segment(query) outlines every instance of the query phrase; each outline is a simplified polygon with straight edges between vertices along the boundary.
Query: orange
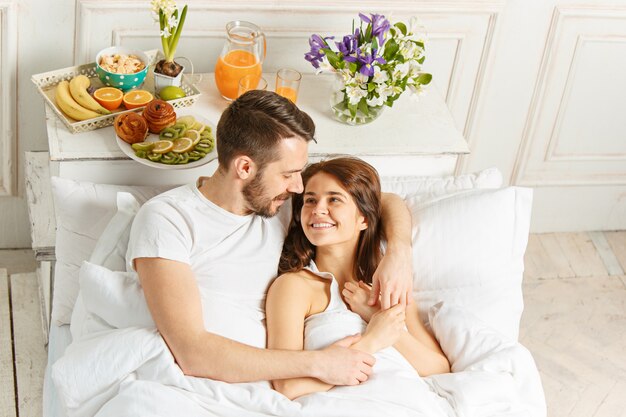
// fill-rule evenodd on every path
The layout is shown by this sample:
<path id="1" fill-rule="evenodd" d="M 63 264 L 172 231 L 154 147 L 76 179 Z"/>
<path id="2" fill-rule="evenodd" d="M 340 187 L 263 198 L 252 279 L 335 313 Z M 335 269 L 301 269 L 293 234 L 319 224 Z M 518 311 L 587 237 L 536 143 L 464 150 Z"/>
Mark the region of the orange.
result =
<path id="1" fill-rule="evenodd" d="M 116 88 L 112 87 L 103 87 L 96 90 L 93 95 L 95 100 L 102 106 L 107 109 L 112 111 L 120 107 L 123 99 L 123 95 L 122 91 Z"/>
<path id="2" fill-rule="evenodd" d="M 123 95 L 123 103 L 127 109 L 132 109 L 145 106 L 148 103 L 154 99 L 153 95 L 147 91 L 143 90 L 132 90 Z"/>

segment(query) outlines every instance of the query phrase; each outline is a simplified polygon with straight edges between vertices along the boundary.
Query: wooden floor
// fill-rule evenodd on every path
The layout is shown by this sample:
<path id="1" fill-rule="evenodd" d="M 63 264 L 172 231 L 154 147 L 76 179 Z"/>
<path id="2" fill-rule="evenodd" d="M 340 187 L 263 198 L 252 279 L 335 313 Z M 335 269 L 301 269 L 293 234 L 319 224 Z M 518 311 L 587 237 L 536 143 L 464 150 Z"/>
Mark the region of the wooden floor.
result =
<path id="1" fill-rule="evenodd" d="M 35 272 L 23 272 L 36 270 L 36 265 L 32 251 L 0 251 L 0 416 L 13 417 L 42 416 L 42 388 L 46 360 L 37 276 Z"/>
<path id="2" fill-rule="evenodd" d="M 520 341 L 532 352 L 540 371 L 548 405 L 548 417 L 626 417 L 626 232 L 610 232 L 568 233 L 531 235 L 525 258 L 524 300 L 526 304 L 521 326 Z"/>
<path id="3" fill-rule="evenodd" d="M 540 371 L 548 405 L 548 417 L 626 417 L 626 231 L 613 232 L 566 233 L 531 235 L 525 259 L 526 270 L 523 284 L 525 305 L 520 334 L 521 342 L 532 352 Z M 0 251 L 0 388 L 0 417 L 18 417 L 42 416 L 42 383 L 45 364 L 45 352 L 38 299 L 37 284 L 31 253 Z"/>

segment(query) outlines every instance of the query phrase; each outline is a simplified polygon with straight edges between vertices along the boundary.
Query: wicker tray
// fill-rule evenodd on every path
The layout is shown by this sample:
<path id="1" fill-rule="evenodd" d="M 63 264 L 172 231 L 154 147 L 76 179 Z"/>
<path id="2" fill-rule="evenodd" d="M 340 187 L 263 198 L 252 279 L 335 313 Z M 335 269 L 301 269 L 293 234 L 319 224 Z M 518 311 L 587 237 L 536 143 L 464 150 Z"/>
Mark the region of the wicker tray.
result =
<path id="1" fill-rule="evenodd" d="M 98 88 L 104 86 L 96 74 L 95 62 L 91 63 L 33 75 L 31 79 L 44 99 L 46 103 L 63 122 L 71 133 L 77 133 L 89 131 L 112 125 L 115 117 L 119 114 L 142 110 L 143 107 L 131 110 L 119 109 L 115 110 L 109 115 L 105 115 L 83 121 L 77 121 L 67 116 L 56 106 L 54 98 L 56 84 L 64 80 L 69 80 L 76 75 L 83 74 L 90 78 L 92 87 Z M 186 97 L 167 101 L 176 108 L 187 107 L 195 103 L 200 95 L 198 90 L 184 74 L 181 88 L 186 92 Z M 149 68 L 145 81 L 140 88 L 152 92 L 154 91 L 153 68 Z M 162 58 L 159 50 L 144 51 L 151 61 L 148 66 L 152 66 Z"/>

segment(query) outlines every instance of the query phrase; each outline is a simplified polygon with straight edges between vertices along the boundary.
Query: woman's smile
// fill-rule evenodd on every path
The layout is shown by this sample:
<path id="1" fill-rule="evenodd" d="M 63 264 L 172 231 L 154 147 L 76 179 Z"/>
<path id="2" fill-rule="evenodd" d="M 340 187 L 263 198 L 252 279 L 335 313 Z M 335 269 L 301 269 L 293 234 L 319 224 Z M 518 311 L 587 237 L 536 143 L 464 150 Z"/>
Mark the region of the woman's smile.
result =
<path id="1" fill-rule="evenodd" d="M 310 226 L 311 228 L 316 229 L 328 229 L 336 226 L 335 225 L 335 224 L 327 222 L 319 222 L 315 223 L 312 223 Z"/>

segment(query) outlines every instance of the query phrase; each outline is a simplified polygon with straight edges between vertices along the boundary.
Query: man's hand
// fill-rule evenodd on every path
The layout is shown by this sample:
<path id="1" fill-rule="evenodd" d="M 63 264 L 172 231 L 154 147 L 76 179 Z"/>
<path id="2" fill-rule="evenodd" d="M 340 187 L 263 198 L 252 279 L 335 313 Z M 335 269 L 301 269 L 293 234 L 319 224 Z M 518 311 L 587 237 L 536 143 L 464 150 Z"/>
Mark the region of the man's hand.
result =
<path id="1" fill-rule="evenodd" d="M 322 359 L 318 362 L 315 377 L 323 382 L 334 385 L 356 385 L 367 380 L 371 374 L 375 359 L 372 355 L 349 347 L 355 343 L 360 339 L 361 335 L 349 336 L 336 342 L 328 347 L 320 351 Z"/>
<path id="2" fill-rule="evenodd" d="M 411 250 L 410 246 L 404 246 L 400 247 L 388 247 L 387 251 L 372 278 L 372 289 L 368 303 L 371 307 L 380 299 L 380 305 L 383 310 L 387 309 L 399 303 L 406 305 L 411 302 L 412 292 L 412 263 Z"/>

